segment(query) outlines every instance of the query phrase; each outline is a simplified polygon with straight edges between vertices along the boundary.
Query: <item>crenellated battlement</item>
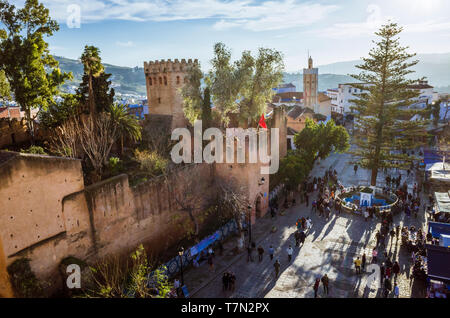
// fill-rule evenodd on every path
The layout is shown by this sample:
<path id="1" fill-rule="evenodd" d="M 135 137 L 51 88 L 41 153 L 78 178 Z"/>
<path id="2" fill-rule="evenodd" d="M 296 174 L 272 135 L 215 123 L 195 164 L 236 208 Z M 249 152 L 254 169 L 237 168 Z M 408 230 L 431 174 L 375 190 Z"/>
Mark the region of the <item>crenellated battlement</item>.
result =
<path id="1" fill-rule="evenodd" d="M 144 62 L 144 70 L 146 74 L 168 73 L 169 72 L 185 72 L 187 67 L 191 65 L 198 65 L 198 59 L 188 59 L 187 62 L 185 58 L 180 61 L 177 59 L 173 60 L 169 59 L 167 60 L 159 60 Z"/>

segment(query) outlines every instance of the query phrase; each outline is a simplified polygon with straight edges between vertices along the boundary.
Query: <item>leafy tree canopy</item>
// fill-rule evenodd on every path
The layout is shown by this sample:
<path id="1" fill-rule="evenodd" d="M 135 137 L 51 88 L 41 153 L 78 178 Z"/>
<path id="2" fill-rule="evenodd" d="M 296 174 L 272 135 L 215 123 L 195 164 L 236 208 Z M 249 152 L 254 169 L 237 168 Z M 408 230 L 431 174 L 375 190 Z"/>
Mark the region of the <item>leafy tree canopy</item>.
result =
<path id="1" fill-rule="evenodd" d="M 314 122 L 314 120 L 307 118 L 305 124 L 305 128 L 294 136 L 294 142 L 298 150 L 301 149 L 307 153 L 314 160 L 319 157 L 322 158 L 326 158 L 332 152 L 346 152 L 349 148 L 349 137 L 348 133 L 344 127 L 335 125 L 334 121 L 330 120 L 326 123 L 322 122 L 318 123 Z"/>
<path id="2" fill-rule="evenodd" d="M 32 115 L 31 109 L 43 110 L 47 109 L 49 105 L 53 103 L 53 97 L 58 94 L 60 85 L 66 80 L 71 78 L 71 73 L 62 73 L 58 67 L 58 63 L 49 52 L 48 45 L 43 38 L 51 36 L 59 29 L 58 23 L 49 17 L 49 10 L 36 0 L 26 0 L 24 7 L 19 9 L 4 0 L 0 0 L 0 21 L 4 27 L 0 32 L 0 69 L 4 70 L 8 81 L 14 94 L 15 99 L 25 113 L 30 133 L 34 137 L 34 121 L 37 115 Z"/>

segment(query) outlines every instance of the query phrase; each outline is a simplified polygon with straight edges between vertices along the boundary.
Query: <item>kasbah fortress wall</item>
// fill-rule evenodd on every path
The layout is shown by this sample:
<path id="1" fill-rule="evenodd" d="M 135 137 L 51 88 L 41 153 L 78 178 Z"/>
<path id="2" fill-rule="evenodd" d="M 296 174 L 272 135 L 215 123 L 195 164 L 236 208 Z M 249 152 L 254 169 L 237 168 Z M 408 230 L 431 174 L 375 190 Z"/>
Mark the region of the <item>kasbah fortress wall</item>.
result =
<path id="1" fill-rule="evenodd" d="M 150 254 L 156 255 L 175 245 L 186 236 L 187 228 L 182 224 L 189 221 L 186 213 L 180 211 L 172 195 L 172 191 L 180 191 L 179 176 L 158 177 L 133 187 L 129 186 L 128 175 L 119 175 L 89 186 L 84 186 L 81 161 L 76 159 L 4 152 L 0 152 L 0 296 L 11 296 L 11 290 L 5 268 L 19 258 L 30 258 L 31 268 L 38 278 L 51 284 L 48 290 L 56 290 L 62 287 L 63 281 L 58 269 L 60 262 L 65 258 L 71 256 L 81 259 L 91 264 L 108 255 L 117 255 L 130 252 L 142 243 Z M 207 164 L 207 163 L 186 165 L 179 168 L 179 172 L 188 178 L 194 177 L 201 186 L 202 196 L 206 201 L 216 195 L 215 180 L 227 178 L 237 181 L 252 204 L 252 223 L 267 212 L 269 192 L 269 175 L 260 175 L 261 163 Z M 145 63 L 145 67 L 150 114 L 156 114 L 172 116 L 172 127 L 186 127 L 179 90 L 184 80 L 186 63 Z M 268 125 L 280 128 L 280 158 L 286 154 L 286 119 L 284 110 L 277 110 Z M 159 68 L 159 73 L 150 68 L 156 64 Z M 267 182 L 259 183 L 263 176 Z M 154 85 L 155 78 L 158 85 Z"/>

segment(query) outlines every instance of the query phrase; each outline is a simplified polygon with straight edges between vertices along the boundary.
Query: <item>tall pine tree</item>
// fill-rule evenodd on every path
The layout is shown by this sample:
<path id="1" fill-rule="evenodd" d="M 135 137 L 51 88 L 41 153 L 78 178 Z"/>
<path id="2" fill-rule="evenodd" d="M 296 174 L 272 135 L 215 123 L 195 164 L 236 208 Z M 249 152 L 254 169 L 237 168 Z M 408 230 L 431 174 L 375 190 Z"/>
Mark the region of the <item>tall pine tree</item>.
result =
<path id="1" fill-rule="evenodd" d="M 410 109 L 410 105 L 416 102 L 419 93 L 409 88 L 415 81 L 406 79 L 406 75 L 412 73 L 411 67 L 417 64 L 417 60 L 409 61 L 415 54 L 406 53 L 407 47 L 401 47 L 398 36 L 403 29 L 396 24 L 391 22 L 381 27 L 379 31 L 375 33 L 380 39 L 375 42 L 376 46 L 370 50 L 368 58 L 363 58 L 363 64 L 355 66 L 363 71 L 358 75 L 351 76 L 363 83 L 353 84 L 351 85 L 364 91 L 359 95 L 359 99 L 351 100 L 355 105 L 352 109 L 356 111 L 355 120 L 355 125 L 362 133 L 356 136 L 354 142 L 358 147 L 352 153 L 358 157 L 358 163 L 364 168 L 371 169 L 371 185 L 376 185 L 376 181 L 379 170 L 385 168 L 394 168 L 407 169 L 415 158 L 405 153 L 409 149 L 413 149 L 419 146 L 426 135 L 425 126 L 427 122 L 423 120 L 410 120 L 413 116 L 422 111 Z"/>

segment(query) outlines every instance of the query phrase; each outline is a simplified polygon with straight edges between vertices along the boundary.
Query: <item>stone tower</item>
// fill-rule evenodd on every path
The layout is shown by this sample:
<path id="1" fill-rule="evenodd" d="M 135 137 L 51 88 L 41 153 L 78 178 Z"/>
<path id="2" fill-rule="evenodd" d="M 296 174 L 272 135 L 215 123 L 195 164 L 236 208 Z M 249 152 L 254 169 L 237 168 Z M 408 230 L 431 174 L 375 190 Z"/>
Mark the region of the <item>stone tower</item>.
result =
<path id="1" fill-rule="evenodd" d="M 188 66 L 194 65 L 198 65 L 198 61 L 196 58 L 193 62 L 190 58 L 186 63 L 186 59 L 171 61 L 167 60 L 144 62 L 144 66 L 149 112 L 149 116 L 155 115 L 162 116 L 171 116 L 171 128 L 186 127 L 188 123 L 184 115 L 183 108 L 183 103 L 180 90 L 187 81 L 186 74 Z"/>
<path id="2" fill-rule="evenodd" d="M 308 59 L 308 68 L 303 70 L 303 90 L 304 106 L 314 110 L 318 104 L 318 68 L 313 68 L 313 61 L 310 56 Z"/>

